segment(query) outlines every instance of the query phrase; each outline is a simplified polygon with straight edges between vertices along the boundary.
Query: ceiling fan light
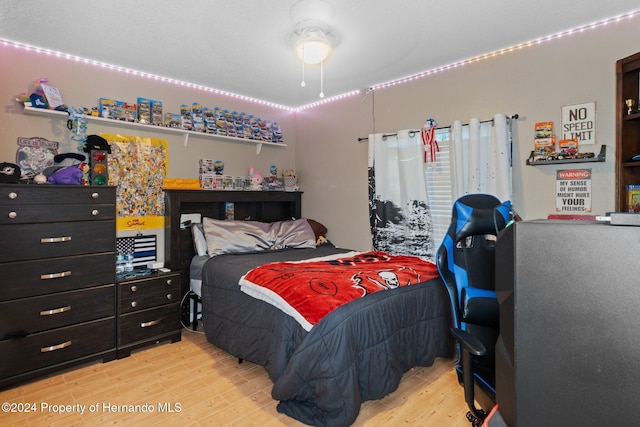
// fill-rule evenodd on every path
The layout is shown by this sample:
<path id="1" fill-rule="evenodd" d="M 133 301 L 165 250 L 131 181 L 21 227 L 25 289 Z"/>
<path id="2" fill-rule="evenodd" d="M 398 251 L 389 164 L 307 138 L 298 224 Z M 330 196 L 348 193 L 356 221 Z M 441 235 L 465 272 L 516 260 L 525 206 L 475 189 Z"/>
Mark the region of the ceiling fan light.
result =
<path id="1" fill-rule="evenodd" d="M 301 40 L 297 45 L 296 49 L 298 57 L 305 63 L 312 65 L 323 62 L 329 55 L 331 51 L 331 46 L 327 41 L 321 40 Z"/>

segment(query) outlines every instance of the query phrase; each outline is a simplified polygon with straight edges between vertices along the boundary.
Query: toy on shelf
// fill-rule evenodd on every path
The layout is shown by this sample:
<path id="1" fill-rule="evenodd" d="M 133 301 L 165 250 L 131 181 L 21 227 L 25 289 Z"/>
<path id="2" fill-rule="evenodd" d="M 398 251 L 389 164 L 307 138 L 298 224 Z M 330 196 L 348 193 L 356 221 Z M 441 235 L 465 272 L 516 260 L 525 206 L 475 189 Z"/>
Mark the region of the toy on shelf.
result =
<path id="1" fill-rule="evenodd" d="M 290 192 L 294 192 L 299 190 L 298 181 L 298 177 L 293 169 L 284 169 L 282 172 L 284 183 L 284 191 Z"/>
<path id="2" fill-rule="evenodd" d="M 263 178 L 262 177 L 260 171 L 256 170 L 255 171 L 253 167 L 249 167 L 249 174 L 250 182 L 249 189 L 252 191 L 261 191 L 262 189 Z"/>

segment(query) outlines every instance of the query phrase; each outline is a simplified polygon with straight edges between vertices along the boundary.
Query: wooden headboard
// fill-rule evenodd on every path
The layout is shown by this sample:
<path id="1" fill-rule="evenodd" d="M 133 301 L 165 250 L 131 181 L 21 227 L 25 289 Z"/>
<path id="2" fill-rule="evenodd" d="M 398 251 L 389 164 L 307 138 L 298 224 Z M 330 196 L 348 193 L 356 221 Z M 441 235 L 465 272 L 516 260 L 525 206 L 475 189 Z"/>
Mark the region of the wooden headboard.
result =
<path id="1" fill-rule="evenodd" d="M 301 218 L 301 198 L 302 192 L 260 191 L 239 191 L 179 190 L 165 190 L 165 252 L 164 257 L 166 266 L 174 270 L 188 270 L 190 262 L 195 253 L 192 244 L 191 230 L 187 227 L 180 228 L 180 219 L 182 214 L 198 213 L 205 217 L 217 219 L 225 219 L 226 202 L 234 202 L 235 219 L 242 220 L 246 219 L 267 222 Z M 185 273 L 187 285 L 188 290 L 188 273 Z"/>

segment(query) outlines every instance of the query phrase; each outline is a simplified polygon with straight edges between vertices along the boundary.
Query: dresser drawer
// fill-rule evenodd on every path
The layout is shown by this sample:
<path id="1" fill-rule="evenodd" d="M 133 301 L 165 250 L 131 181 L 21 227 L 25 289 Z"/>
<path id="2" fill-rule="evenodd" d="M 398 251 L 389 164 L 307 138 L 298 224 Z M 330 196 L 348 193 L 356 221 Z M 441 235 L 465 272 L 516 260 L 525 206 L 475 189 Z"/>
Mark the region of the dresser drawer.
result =
<path id="1" fill-rule="evenodd" d="M 26 372 L 58 364 L 82 357 L 114 349 L 115 345 L 115 318 L 110 318 L 30 335 L 26 337 L 0 341 L 0 351 L 3 361 L 0 365 L 0 378 L 11 377 Z"/>
<path id="2" fill-rule="evenodd" d="M 10 206 L 15 205 L 42 205 L 73 204 L 115 204 L 116 198 L 115 187 L 77 186 L 79 185 L 0 185 L 0 206 L 6 205 Z"/>
<path id="3" fill-rule="evenodd" d="M 120 296 L 120 313 L 127 313 L 135 311 L 142 310 L 178 301 L 180 297 L 180 274 L 174 274 L 144 279 L 128 281 L 119 284 Z"/>
<path id="4" fill-rule="evenodd" d="M 126 314 L 119 317 L 119 326 L 118 345 L 122 346 L 139 341 L 180 330 L 179 304 L 176 302 L 175 304 L 167 305 L 152 309 L 137 311 L 133 313 Z"/>
<path id="5" fill-rule="evenodd" d="M 44 296 L 34 297 L 0 303 L 0 339 L 6 339 L 13 337 L 25 336 L 29 334 L 113 316 L 115 315 L 115 285 L 109 285 L 100 287 L 82 290 L 65 292 Z"/>
<path id="6" fill-rule="evenodd" d="M 0 224 L 17 224 L 30 223 L 53 222 L 116 219 L 116 210 L 115 205 L 101 204 L 78 204 L 62 205 L 58 204 L 48 205 L 20 205 L 11 206 L 0 205 Z"/>
<path id="7" fill-rule="evenodd" d="M 0 225 L 0 262 L 16 261 L 104 252 L 115 252 L 115 221 L 83 221 L 74 223 L 69 222 L 55 223 L 33 224 Z"/>
<path id="8" fill-rule="evenodd" d="M 47 259 L 13 262 L 0 264 L 0 288 L 0 301 L 10 300 L 84 288 L 107 284 L 113 284 L 115 280 L 115 256 L 113 252 Z"/>

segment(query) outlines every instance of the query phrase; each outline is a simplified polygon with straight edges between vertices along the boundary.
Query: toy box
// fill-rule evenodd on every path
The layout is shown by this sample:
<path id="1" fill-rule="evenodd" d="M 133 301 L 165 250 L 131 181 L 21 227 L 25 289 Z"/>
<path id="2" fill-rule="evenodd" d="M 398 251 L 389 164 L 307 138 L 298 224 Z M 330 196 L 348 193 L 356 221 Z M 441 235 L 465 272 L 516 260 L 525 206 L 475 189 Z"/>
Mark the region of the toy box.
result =
<path id="1" fill-rule="evenodd" d="M 117 120 L 125 120 L 125 112 L 124 108 L 125 106 L 125 102 L 123 101 L 116 100 L 115 103 L 115 117 L 113 117 Z"/>
<path id="2" fill-rule="evenodd" d="M 151 124 L 151 100 L 146 98 L 141 98 L 137 98 L 138 112 L 138 117 L 139 123 L 146 124 Z"/>
<path id="3" fill-rule="evenodd" d="M 123 106 L 123 111 L 124 117 L 122 118 L 126 121 L 131 122 L 136 122 L 137 120 L 137 105 L 135 104 L 125 102 Z"/>
<path id="4" fill-rule="evenodd" d="M 165 126 L 171 128 L 180 129 L 181 127 L 181 119 L 180 115 L 173 113 L 166 113 L 165 116 Z"/>
<path id="5" fill-rule="evenodd" d="M 216 132 L 216 122 L 214 110 L 210 109 L 212 108 L 205 107 L 203 110 L 204 127 L 206 133 L 215 134 Z"/>
<path id="6" fill-rule="evenodd" d="M 535 155 L 544 156 L 549 156 L 556 152 L 556 140 L 555 135 L 553 135 L 553 121 L 547 121 L 545 122 L 539 122 L 535 123 L 534 132 L 534 151 Z"/>
<path id="7" fill-rule="evenodd" d="M 99 105 L 98 103 L 99 115 L 100 117 L 105 118 L 116 119 L 116 100 L 109 98 L 99 98 Z"/>
<path id="8" fill-rule="evenodd" d="M 182 129 L 191 131 L 193 130 L 193 126 L 192 111 L 191 107 L 186 104 L 182 104 L 181 107 L 180 111 L 181 121 L 181 127 Z"/>
<path id="9" fill-rule="evenodd" d="M 214 181 L 215 175 L 211 173 L 204 173 L 199 175 L 200 184 L 202 189 L 207 190 L 213 190 L 214 188 Z"/>
<path id="10" fill-rule="evenodd" d="M 155 100 L 151 100 L 151 124 L 159 126 L 164 126 L 163 107 L 162 101 Z"/>
<path id="11" fill-rule="evenodd" d="M 553 121 L 548 121 L 544 122 L 537 122 L 535 125 L 535 134 L 534 139 L 543 139 L 550 138 L 553 133 Z"/>
<path id="12" fill-rule="evenodd" d="M 630 184 L 627 186 L 628 206 L 628 212 L 635 213 L 640 213 L 640 184 Z"/>
<path id="13" fill-rule="evenodd" d="M 214 174 L 215 172 L 215 160 L 211 159 L 200 159 L 199 162 L 199 173 L 202 174 Z"/>
<path id="14" fill-rule="evenodd" d="M 40 85 L 50 109 L 57 109 L 64 106 L 64 102 L 60 93 L 57 88 L 41 82 Z"/>
<path id="15" fill-rule="evenodd" d="M 557 151 L 559 155 L 567 157 L 574 156 L 578 154 L 578 139 L 562 139 L 558 141 L 558 147 Z"/>
<path id="16" fill-rule="evenodd" d="M 534 151 L 536 155 L 550 155 L 554 153 L 556 144 L 555 141 L 555 136 L 548 138 L 538 138 L 534 140 Z"/>
<path id="17" fill-rule="evenodd" d="M 203 108 L 201 104 L 193 102 L 192 107 L 192 116 L 191 114 L 193 125 L 193 130 L 199 132 L 205 132 L 205 126 L 203 112 Z"/>

